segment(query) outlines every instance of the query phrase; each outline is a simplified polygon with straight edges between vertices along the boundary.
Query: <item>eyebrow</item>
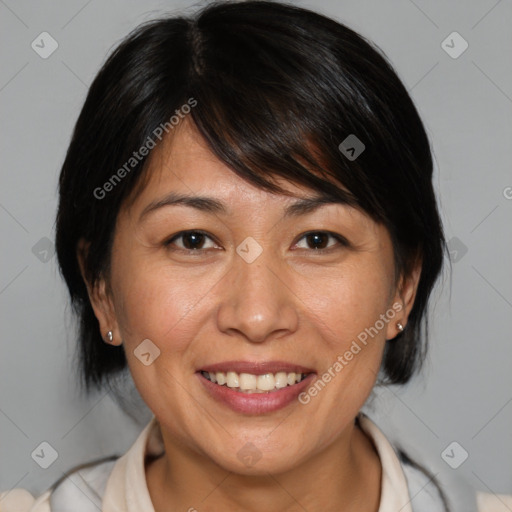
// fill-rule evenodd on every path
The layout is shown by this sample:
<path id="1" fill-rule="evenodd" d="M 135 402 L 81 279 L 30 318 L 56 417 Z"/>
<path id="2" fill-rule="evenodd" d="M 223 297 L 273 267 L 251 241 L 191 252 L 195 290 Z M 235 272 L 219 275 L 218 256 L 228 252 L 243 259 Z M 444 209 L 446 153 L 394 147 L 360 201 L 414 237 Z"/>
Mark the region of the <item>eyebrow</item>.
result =
<path id="1" fill-rule="evenodd" d="M 203 196 L 195 196 L 173 192 L 160 199 L 152 202 L 144 208 L 139 218 L 139 222 L 150 213 L 167 206 L 183 205 L 208 213 L 221 214 L 228 215 L 229 211 L 225 204 L 214 198 Z M 313 212 L 322 206 L 328 204 L 350 204 L 347 200 L 340 198 L 335 199 L 331 196 L 322 194 L 317 196 L 306 198 L 301 198 L 284 208 L 284 218 L 291 217 L 295 217 Z"/>

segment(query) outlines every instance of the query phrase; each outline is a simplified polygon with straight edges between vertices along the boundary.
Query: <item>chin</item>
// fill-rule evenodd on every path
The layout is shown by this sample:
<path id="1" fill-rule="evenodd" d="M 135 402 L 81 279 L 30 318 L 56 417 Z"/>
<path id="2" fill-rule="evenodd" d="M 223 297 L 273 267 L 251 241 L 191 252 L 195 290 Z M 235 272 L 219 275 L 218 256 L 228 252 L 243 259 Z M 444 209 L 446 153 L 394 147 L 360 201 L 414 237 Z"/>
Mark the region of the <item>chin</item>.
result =
<path id="1" fill-rule="evenodd" d="M 276 460 L 267 458 L 263 455 L 261 459 L 252 461 L 241 461 L 237 458 L 227 461 L 221 466 L 226 470 L 239 475 L 258 477 L 268 477 L 269 473 L 274 475 L 276 474 L 285 473 L 297 466 L 295 465 L 292 460 Z"/>
<path id="2" fill-rule="evenodd" d="M 212 458 L 216 463 L 227 471 L 242 475 L 253 476 L 268 476 L 269 473 L 275 474 L 284 473 L 297 467 L 301 462 L 304 454 L 298 454 L 304 449 L 298 446 L 295 449 L 290 446 L 286 447 L 281 447 L 273 443 L 271 451 L 261 443 L 256 440 L 253 444 L 251 441 L 236 443 L 236 446 L 230 447 L 230 456 L 226 458 L 226 450 L 221 454 L 216 454 Z"/>

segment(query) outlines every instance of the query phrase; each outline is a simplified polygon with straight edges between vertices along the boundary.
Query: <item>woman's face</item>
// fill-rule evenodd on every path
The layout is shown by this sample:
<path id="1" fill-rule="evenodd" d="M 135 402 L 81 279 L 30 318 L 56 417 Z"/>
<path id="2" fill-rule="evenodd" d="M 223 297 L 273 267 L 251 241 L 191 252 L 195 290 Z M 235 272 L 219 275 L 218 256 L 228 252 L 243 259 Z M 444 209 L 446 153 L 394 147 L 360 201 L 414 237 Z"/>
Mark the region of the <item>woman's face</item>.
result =
<path id="1" fill-rule="evenodd" d="M 191 124 L 183 123 L 170 140 L 153 155 L 148 183 L 130 206 L 118 214 L 109 284 L 92 299 L 103 332 L 114 330 L 114 339 L 123 342 L 131 373 L 142 397 L 161 423 L 164 438 L 216 463 L 230 471 L 245 473 L 284 471 L 310 459 L 350 431 L 354 419 L 374 385 L 386 340 L 397 335 L 396 322 L 404 324 L 414 296 L 414 284 L 405 281 L 400 294 L 395 285 L 392 244 L 387 230 L 361 212 L 339 203 L 320 204 L 313 208 L 293 207 L 298 201 L 318 197 L 315 191 L 277 180 L 293 197 L 268 193 L 242 180 L 209 151 Z M 206 380 L 204 370 L 223 372 L 233 388 Z M 239 387 L 253 388 L 255 384 L 274 391 L 243 393 Z M 303 382 L 293 384 L 291 373 L 309 374 Z M 171 203 L 179 196 L 187 196 L 187 201 Z"/>

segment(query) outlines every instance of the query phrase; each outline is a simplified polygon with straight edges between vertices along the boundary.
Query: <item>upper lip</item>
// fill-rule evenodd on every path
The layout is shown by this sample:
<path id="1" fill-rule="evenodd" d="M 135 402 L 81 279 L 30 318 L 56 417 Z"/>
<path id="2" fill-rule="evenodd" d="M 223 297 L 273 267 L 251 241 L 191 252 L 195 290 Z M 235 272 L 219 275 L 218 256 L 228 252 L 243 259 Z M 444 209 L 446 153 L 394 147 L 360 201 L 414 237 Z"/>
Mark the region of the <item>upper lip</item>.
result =
<path id="1" fill-rule="evenodd" d="M 315 370 L 296 364 L 283 361 L 274 360 L 272 361 L 262 361 L 258 362 L 242 361 L 226 361 L 212 364 L 208 364 L 200 368 L 200 371 L 204 371 L 213 373 L 220 372 L 224 372 L 232 371 L 238 373 L 247 373 L 255 375 L 262 375 L 268 373 L 286 372 L 287 373 L 313 373 Z"/>

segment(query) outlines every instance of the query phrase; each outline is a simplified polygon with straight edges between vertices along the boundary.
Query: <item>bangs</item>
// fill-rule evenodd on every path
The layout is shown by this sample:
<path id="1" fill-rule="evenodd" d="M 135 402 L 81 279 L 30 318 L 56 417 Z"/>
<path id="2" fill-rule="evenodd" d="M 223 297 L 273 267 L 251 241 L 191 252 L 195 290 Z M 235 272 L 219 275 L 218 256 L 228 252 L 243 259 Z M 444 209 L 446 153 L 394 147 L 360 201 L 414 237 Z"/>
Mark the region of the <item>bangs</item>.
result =
<path id="1" fill-rule="evenodd" d="M 279 38 L 271 26 L 256 22 L 247 27 L 247 32 L 230 30 L 229 22 L 217 27 L 206 12 L 201 19 L 209 26 L 199 32 L 199 26 L 191 26 L 189 37 L 193 44 L 188 80 L 190 93 L 199 102 L 191 114 L 194 123 L 214 154 L 238 175 L 256 186 L 269 191 L 283 193 L 273 178 L 278 177 L 315 190 L 332 199 L 363 210 L 376 220 L 381 221 L 385 218 L 384 210 L 372 194 L 371 187 L 365 187 L 364 154 L 359 162 L 349 161 L 338 149 L 339 143 L 350 134 L 356 132 L 362 137 L 361 115 L 358 111 L 363 103 L 355 106 L 353 95 L 349 99 L 339 86 L 340 77 L 329 65 L 330 60 L 326 55 L 306 56 L 296 38 L 296 34 L 279 33 Z M 319 91 L 325 91 L 324 95 L 319 96 Z"/>
<path id="2" fill-rule="evenodd" d="M 291 111 L 285 111 L 286 105 L 273 105 L 268 102 L 269 98 L 263 91 L 259 91 L 259 104 L 263 107 L 248 115 L 249 123 L 235 113 L 256 107 L 247 97 L 239 95 L 235 102 L 225 96 L 224 91 L 218 91 L 207 85 L 207 90 L 198 92 L 198 105 L 192 116 L 195 125 L 213 153 L 239 176 L 257 187 L 273 193 L 288 193 L 279 186 L 274 178 L 278 177 L 319 192 L 337 202 L 341 202 L 356 207 L 360 207 L 359 201 L 339 179 L 340 173 L 329 163 L 329 156 L 314 134 L 310 132 L 302 119 Z M 201 101 L 202 97 L 207 97 L 208 101 Z"/>

